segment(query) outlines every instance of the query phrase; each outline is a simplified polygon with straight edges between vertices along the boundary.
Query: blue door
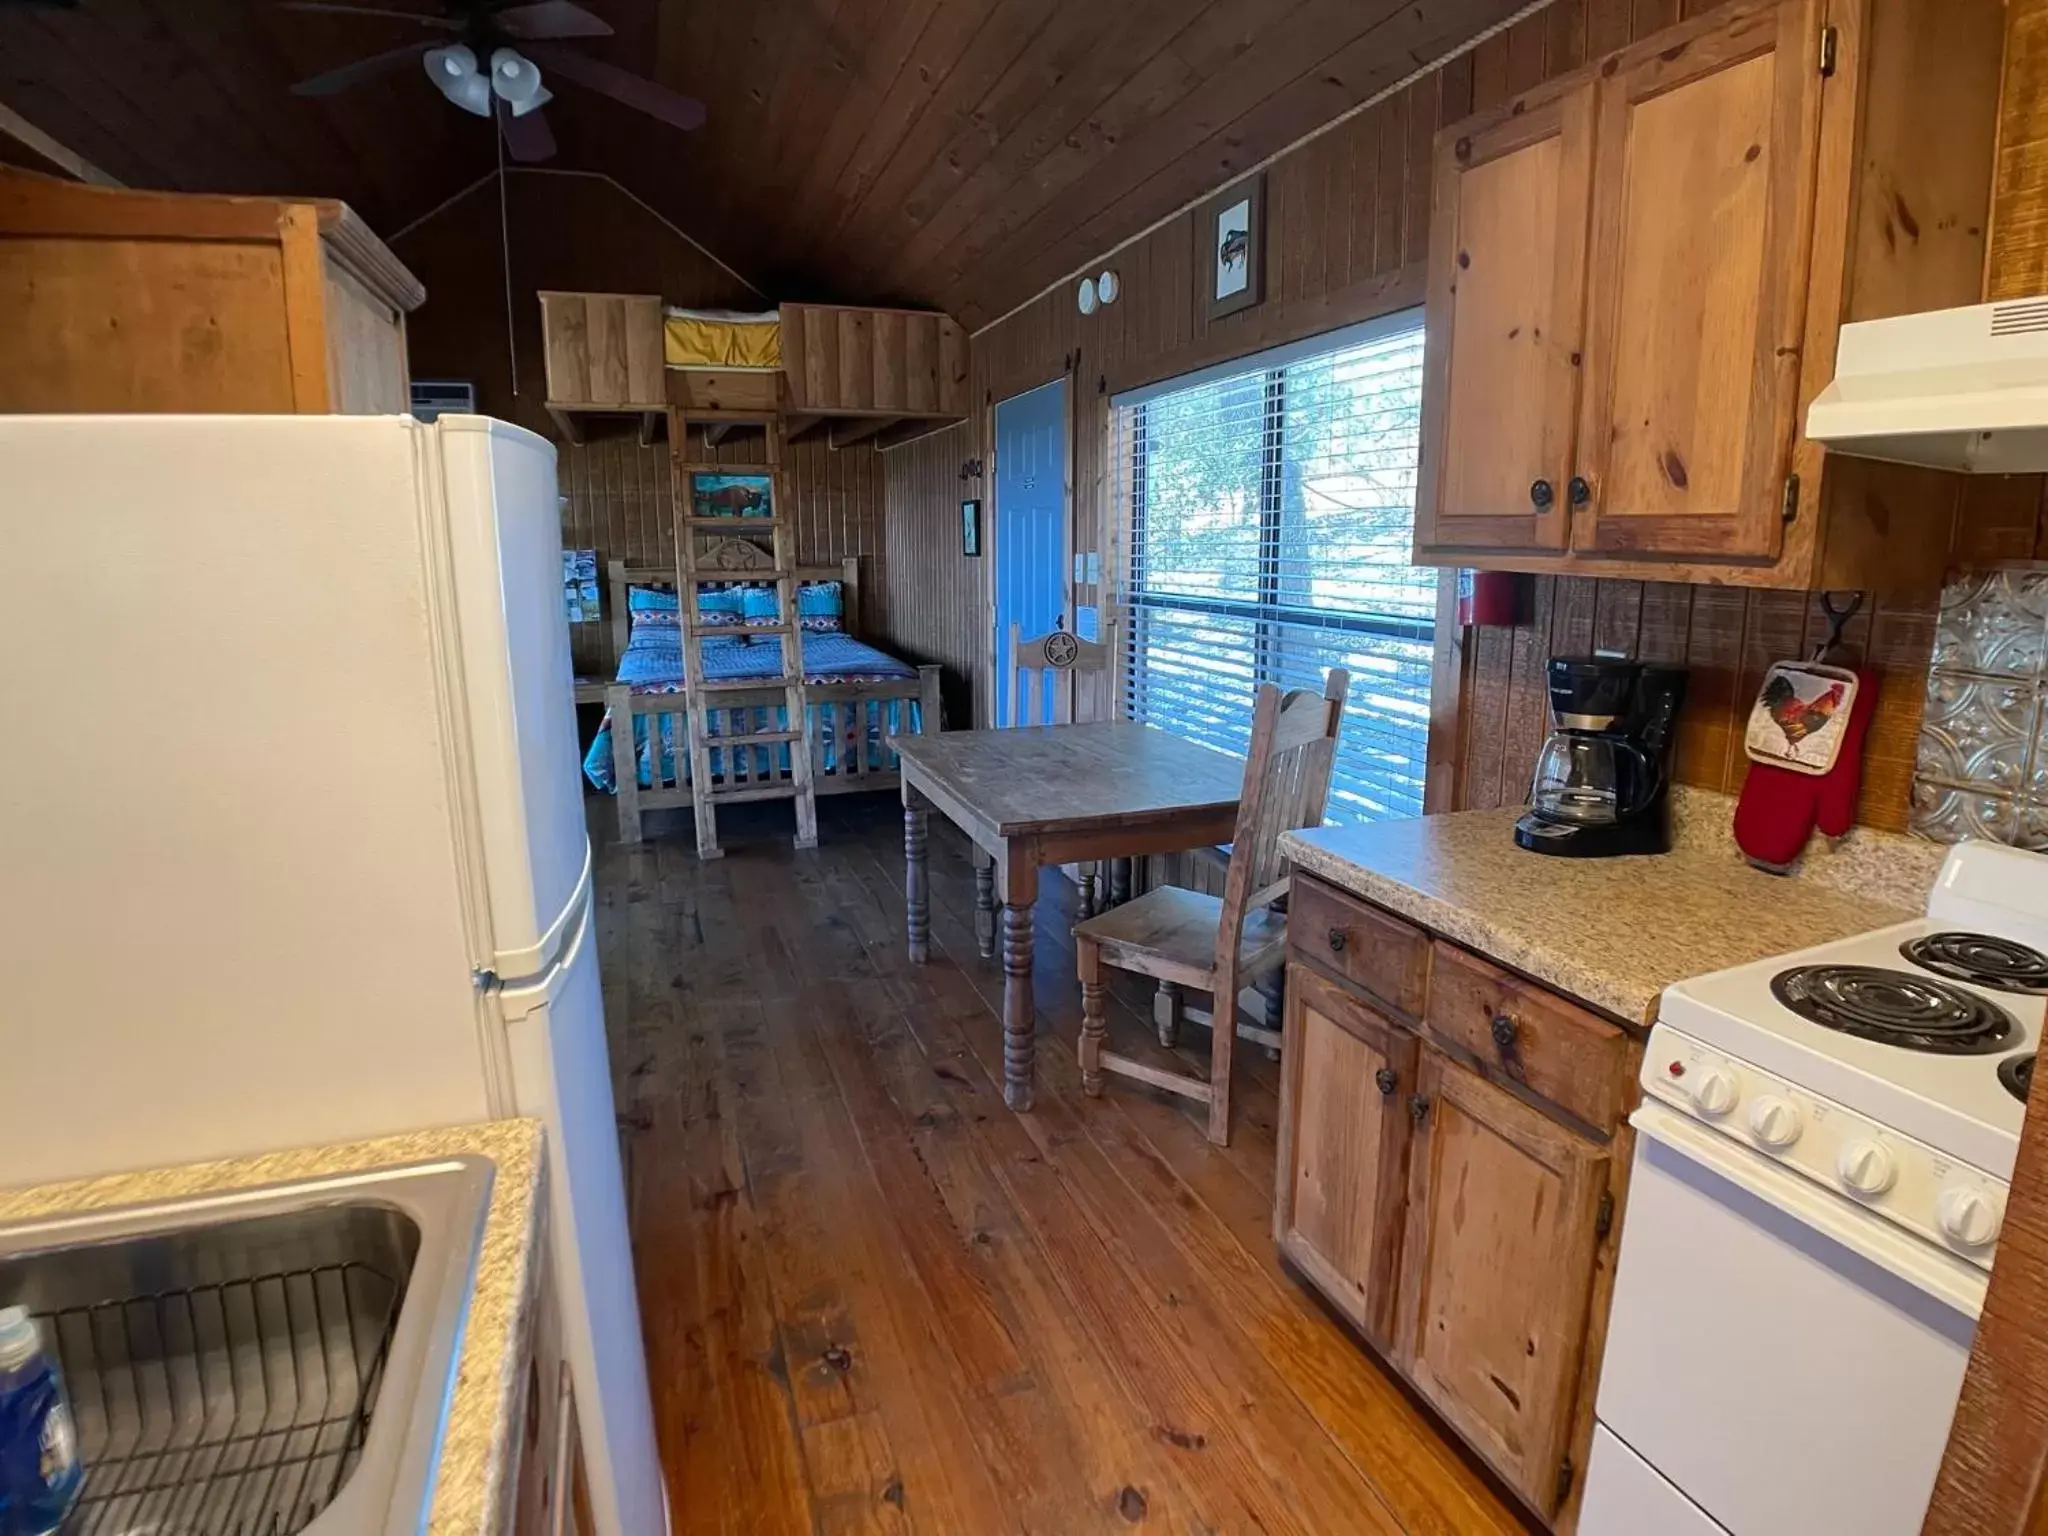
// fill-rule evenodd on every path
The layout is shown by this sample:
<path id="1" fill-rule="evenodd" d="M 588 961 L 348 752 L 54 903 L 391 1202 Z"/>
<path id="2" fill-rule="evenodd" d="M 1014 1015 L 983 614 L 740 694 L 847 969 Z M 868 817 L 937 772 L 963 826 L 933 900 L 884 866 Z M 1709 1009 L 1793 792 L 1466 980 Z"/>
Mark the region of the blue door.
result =
<path id="1" fill-rule="evenodd" d="M 992 724 L 1008 725 L 1015 679 L 1009 663 L 1010 626 L 1019 625 L 1025 639 L 1036 638 L 1063 623 L 1066 607 L 1066 379 L 1062 379 L 997 404 L 995 412 L 995 525 L 991 553 L 994 560 L 995 708 Z"/>

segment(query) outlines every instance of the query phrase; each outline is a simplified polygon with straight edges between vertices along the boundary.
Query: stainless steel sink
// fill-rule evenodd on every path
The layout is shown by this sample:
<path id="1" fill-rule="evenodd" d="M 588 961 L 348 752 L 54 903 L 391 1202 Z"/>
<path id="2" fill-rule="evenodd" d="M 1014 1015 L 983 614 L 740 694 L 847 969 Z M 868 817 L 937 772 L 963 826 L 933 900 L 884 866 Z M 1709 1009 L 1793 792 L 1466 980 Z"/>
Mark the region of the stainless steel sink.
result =
<path id="1" fill-rule="evenodd" d="M 425 1519 L 494 1170 L 486 1159 L 459 1159 L 0 1227 L 0 1304 L 27 1304 L 58 1349 L 78 1426 L 86 1479 L 64 1536 L 279 1536 L 418 1531 Z"/>

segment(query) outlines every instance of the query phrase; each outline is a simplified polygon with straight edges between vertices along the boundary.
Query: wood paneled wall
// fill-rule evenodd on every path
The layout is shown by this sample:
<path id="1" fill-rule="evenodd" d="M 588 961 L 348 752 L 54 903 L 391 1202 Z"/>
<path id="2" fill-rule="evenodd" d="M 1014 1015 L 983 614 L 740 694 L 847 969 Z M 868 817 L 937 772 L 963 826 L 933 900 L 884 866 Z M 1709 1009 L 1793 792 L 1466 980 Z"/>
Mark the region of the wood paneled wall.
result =
<path id="1" fill-rule="evenodd" d="M 1457 60 L 1291 153 L 1268 170 L 1266 193 L 1266 301 L 1212 323 L 1201 311 L 1196 282 L 1203 233 L 1196 213 L 1182 214 L 1110 260 L 1124 283 L 1121 300 L 1089 317 L 1079 315 L 1071 287 L 1060 288 L 973 339 L 971 361 L 973 418 L 953 433 L 890 453 L 888 516 L 893 547 L 899 525 L 942 529 L 956 552 L 958 501 L 965 495 L 991 496 L 986 481 L 964 489 L 957 476 L 963 460 L 987 460 L 993 403 L 1069 374 L 1074 398 L 1075 551 L 1101 553 L 1103 583 L 1073 589 L 1074 605 L 1107 605 L 1117 587 L 1113 478 L 1108 459 L 1108 396 L 1125 389 L 1421 302 L 1427 237 L 1428 145 L 1436 127 L 1470 111 L 1474 59 Z M 976 711 L 985 708 L 992 657 L 982 561 L 937 561 L 920 569 L 893 564 L 887 598 L 890 615 L 914 608 L 925 654 L 972 671 Z"/>
<path id="2" fill-rule="evenodd" d="M 1092 317 L 1079 317 L 1070 290 L 1052 294 L 974 338 L 975 401 L 983 409 L 952 458 L 986 457 L 987 405 L 1071 370 L 1076 381 L 1076 548 L 1104 551 L 1106 583 L 1115 582 L 1115 510 L 1106 457 L 1107 393 L 1421 302 L 1429 207 L 1428 160 L 1432 130 L 1708 7 L 1674 0 L 1555 0 L 1554 4 L 1276 163 L 1267 173 L 1267 302 L 1211 325 L 1201 317 L 1195 285 L 1199 256 L 1195 215 L 1186 215 L 1111 259 L 1124 281 L 1125 299 Z M 1551 653 L 1602 646 L 1689 664 L 1694 674 L 1680 737 L 1679 774 L 1688 782 L 1733 792 L 1742 781 L 1741 727 L 1762 671 L 1771 661 L 1808 650 L 1826 628 L 1812 597 L 1671 584 L 1542 578 L 1528 581 L 1521 623 L 1462 635 L 1454 805 L 1477 808 L 1522 801 L 1546 725 L 1542 666 Z M 1884 676 L 1859 816 L 1870 825 L 1903 827 L 1933 620 L 1932 601 L 1869 605 L 1849 632 Z M 1973 482 L 1954 553 L 1959 561 L 2032 555 L 2042 546 L 2039 484 L 2031 478 Z M 971 590 L 924 598 L 936 623 L 959 626 L 943 638 L 950 654 L 972 654 L 987 629 L 978 572 Z M 956 490 L 891 473 L 890 518 L 927 516 L 920 498 Z M 1081 589 L 1078 604 L 1108 595 Z"/>
<path id="3" fill-rule="evenodd" d="M 487 183 L 392 243 L 429 290 L 428 302 L 413 316 L 409 336 L 413 376 L 474 381 L 480 411 L 557 436 L 546 411 L 538 289 L 658 293 L 670 302 L 707 307 L 759 308 L 762 297 L 604 178 L 527 171 L 511 173 L 506 187 L 512 261 L 512 340 L 517 356 L 516 390 L 508 345 L 497 187 Z M 558 442 L 565 548 L 596 548 L 601 574 L 611 558 L 650 563 L 674 561 L 668 444 L 641 447 L 624 419 L 608 434 L 578 446 Z M 881 459 L 870 443 L 837 450 L 818 439 L 791 447 L 798 553 L 808 563 L 862 556 L 863 633 L 879 633 L 885 597 Z M 572 651 L 579 675 L 610 676 L 614 665 L 609 623 L 572 626 Z M 735 437 L 710 456 L 742 462 L 759 456 L 759 437 Z"/>
<path id="4" fill-rule="evenodd" d="M 888 574 L 887 592 L 879 622 L 890 649 L 910 661 L 941 664 L 947 722 L 962 725 L 971 720 L 973 683 L 980 660 L 986 559 L 962 556 L 960 501 L 985 495 L 981 481 L 962 480 L 961 469 L 976 453 L 977 429 L 965 422 L 880 454 L 888 512 L 883 521 L 883 568 Z"/>

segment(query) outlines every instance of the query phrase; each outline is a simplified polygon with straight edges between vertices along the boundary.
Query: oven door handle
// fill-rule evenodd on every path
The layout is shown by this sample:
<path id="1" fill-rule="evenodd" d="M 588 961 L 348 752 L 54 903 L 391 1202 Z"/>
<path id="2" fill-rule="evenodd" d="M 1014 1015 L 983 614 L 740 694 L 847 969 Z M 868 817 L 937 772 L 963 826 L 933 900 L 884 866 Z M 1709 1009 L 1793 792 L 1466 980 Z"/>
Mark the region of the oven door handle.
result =
<path id="1" fill-rule="evenodd" d="M 1639 1135 L 1660 1143 L 1827 1236 L 1845 1248 L 1973 1319 L 1981 1314 L 1988 1280 L 1981 1270 L 1855 1205 L 1849 1197 L 1823 1188 L 1721 1134 L 1704 1128 L 1655 1100 L 1645 1099 L 1629 1118 Z"/>

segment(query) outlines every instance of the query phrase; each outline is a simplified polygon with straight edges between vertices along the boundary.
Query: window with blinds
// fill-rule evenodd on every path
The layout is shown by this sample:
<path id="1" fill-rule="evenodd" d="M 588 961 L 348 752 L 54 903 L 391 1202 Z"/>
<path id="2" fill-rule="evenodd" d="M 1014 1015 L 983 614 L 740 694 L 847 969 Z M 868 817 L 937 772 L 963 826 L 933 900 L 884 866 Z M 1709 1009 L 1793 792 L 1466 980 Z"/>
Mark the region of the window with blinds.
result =
<path id="1" fill-rule="evenodd" d="M 1337 823 L 1422 814 L 1437 577 L 1409 564 L 1419 450 L 1423 335 L 1419 309 L 1117 398 L 1111 427 L 1129 534 L 1123 604 L 1128 617 L 1126 699 L 1129 716 L 1242 756 L 1248 749 L 1255 685 L 1321 689 L 1328 669 L 1347 668 L 1352 681 L 1326 814 Z"/>

